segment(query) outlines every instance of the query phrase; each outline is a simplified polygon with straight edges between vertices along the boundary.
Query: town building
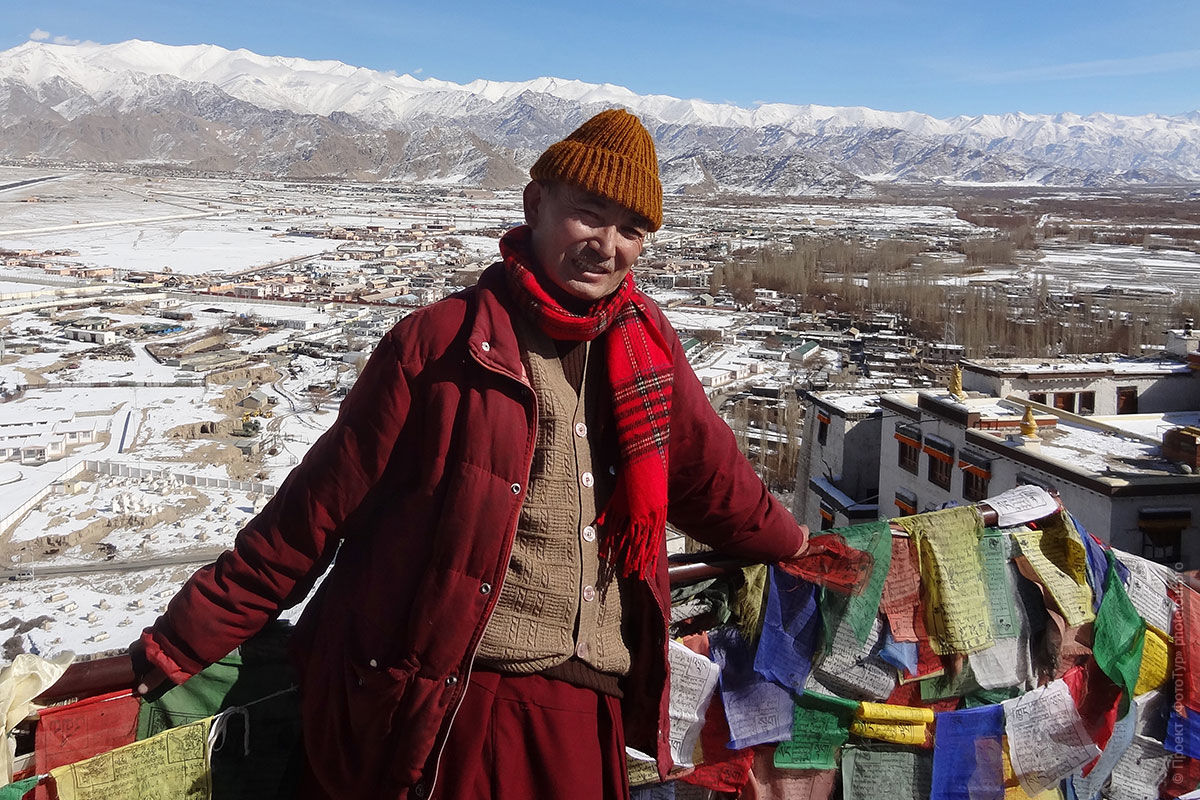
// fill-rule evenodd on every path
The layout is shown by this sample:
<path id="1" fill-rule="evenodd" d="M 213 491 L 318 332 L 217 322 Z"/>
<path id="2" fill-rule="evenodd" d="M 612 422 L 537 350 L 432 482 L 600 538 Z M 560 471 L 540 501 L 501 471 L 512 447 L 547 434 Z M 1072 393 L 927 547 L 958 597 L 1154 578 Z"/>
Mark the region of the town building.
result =
<path id="1" fill-rule="evenodd" d="M 1200 463 L 1196 460 L 1200 432 L 1200 373 L 1185 362 L 1113 358 L 1101 361 L 965 362 L 959 388 L 890 393 L 805 392 L 805 436 L 797 473 L 796 514 L 814 529 L 861 522 L 870 507 L 884 519 L 978 501 L 1026 483 L 1054 491 L 1087 531 L 1118 548 L 1167 564 L 1200 565 Z"/>

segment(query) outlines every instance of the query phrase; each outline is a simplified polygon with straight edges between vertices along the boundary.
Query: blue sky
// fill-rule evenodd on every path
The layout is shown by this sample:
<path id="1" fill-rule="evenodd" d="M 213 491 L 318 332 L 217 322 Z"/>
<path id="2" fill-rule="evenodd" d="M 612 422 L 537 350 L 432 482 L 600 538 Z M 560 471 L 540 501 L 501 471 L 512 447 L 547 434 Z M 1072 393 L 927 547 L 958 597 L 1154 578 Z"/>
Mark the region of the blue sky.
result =
<path id="1" fill-rule="evenodd" d="M 919 111 L 941 117 L 1020 111 L 1032 113 L 1091 112 L 1176 114 L 1200 109 L 1200 3 L 1195 0 L 1058 0 L 991 2 L 975 0 L 845 0 L 649 0 L 551 4 L 543 0 L 438 2 L 349 0 L 314 3 L 285 0 L 110 2 L 0 0 L 0 50 L 15 46 L 31 38 L 117 42 L 136 37 L 171 44 L 209 43 L 267 54 L 338 60 L 360 66 L 461 82 L 478 78 L 522 80 L 544 75 L 624 85 L 641 94 L 657 93 L 750 106 L 758 102 L 811 103 Z"/>

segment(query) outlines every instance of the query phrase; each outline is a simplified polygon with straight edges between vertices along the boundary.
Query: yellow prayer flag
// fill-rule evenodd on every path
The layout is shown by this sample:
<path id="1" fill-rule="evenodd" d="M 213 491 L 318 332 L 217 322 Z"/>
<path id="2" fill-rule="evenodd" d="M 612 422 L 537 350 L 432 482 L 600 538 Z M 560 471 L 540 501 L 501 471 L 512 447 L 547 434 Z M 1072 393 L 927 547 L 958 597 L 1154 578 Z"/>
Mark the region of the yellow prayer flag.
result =
<path id="1" fill-rule="evenodd" d="M 873 739 L 897 744 L 921 746 L 926 744 L 928 739 L 928 726 L 924 724 L 890 723 L 863 721 L 853 721 L 850 726 L 850 733 L 860 737 Z"/>
<path id="2" fill-rule="evenodd" d="M 1165 682 L 1170 673 L 1171 661 L 1170 656 L 1170 647 L 1165 637 L 1152 627 L 1147 627 L 1143 647 L 1143 653 L 1140 669 L 1134 691 L 1134 695 L 1138 696 L 1158 688 Z"/>
<path id="3" fill-rule="evenodd" d="M 1002 749 L 1004 796 L 1005 800 L 1064 800 L 1064 796 L 1059 786 L 1050 787 L 1036 795 L 1031 795 L 1026 792 L 1012 768 L 1007 745 L 1007 737 L 1005 737 L 1005 745 Z"/>
<path id="4" fill-rule="evenodd" d="M 1028 574 L 1025 569 L 1020 570 L 1026 577 L 1041 584 L 1057 604 L 1068 626 L 1074 627 L 1093 621 L 1095 617 L 1093 605 L 1094 596 L 1087 575 L 1088 571 L 1086 549 L 1076 529 L 1064 514 L 1046 520 L 1042 529 L 1013 531 L 1012 536 L 1019 546 L 1021 555 L 1034 574 Z M 1023 565 L 1018 558 L 1018 567 Z"/>
<path id="5" fill-rule="evenodd" d="M 51 776 L 55 779 L 60 800 L 136 800 L 147 797 L 167 797 L 182 800 L 210 800 L 211 782 L 207 759 L 207 741 L 212 718 L 210 717 L 159 734 L 70 765 L 51 770 Z"/>
<path id="6" fill-rule="evenodd" d="M 938 655 L 969 654 L 985 650 L 994 644 L 987 592 L 979 550 L 979 541 L 983 528 L 978 511 L 973 506 L 962 506 L 894 520 L 909 533 L 917 545 L 930 646 Z"/>
<path id="7" fill-rule="evenodd" d="M 934 722 L 934 711 L 928 708 L 904 706 L 864 701 L 860 705 L 856 713 L 857 719 L 873 722 L 879 722 L 913 724 L 926 724 Z"/>
<path id="8" fill-rule="evenodd" d="M 926 744 L 928 739 L 928 727 L 934 720 L 933 709 L 893 705 L 871 702 L 862 702 L 856 712 L 856 720 L 850 725 L 850 732 L 858 736 L 899 744 L 920 746 Z"/>

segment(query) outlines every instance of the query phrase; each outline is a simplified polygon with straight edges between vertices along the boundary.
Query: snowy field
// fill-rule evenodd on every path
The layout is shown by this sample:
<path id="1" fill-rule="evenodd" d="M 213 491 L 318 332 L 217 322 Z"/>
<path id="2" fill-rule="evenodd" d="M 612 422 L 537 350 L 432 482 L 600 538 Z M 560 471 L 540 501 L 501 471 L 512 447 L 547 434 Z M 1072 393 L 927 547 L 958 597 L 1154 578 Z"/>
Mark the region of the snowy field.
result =
<path id="1" fill-rule="evenodd" d="M 956 217 L 954 208 L 936 205 L 897 205 L 881 203 L 775 203 L 759 205 L 705 205 L 700 208 L 688 209 L 685 200 L 669 198 L 678 202 L 674 208 L 666 211 L 666 227 L 675 224 L 685 228 L 700 220 L 719 220 L 718 225 L 748 225 L 760 229 L 820 230 L 827 233 L 852 232 L 869 232 L 872 236 L 880 238 L 900 233 L 919 234 L 969 233 L 976 227 Z"/>
<path id="2" fill-rule="evenodd" d="M 1126 288 L 1169 295 L 1181 292 L 1200 293 L 1200 253 L 1163 250 L 1150 251 L 1142 247 L 1110 245 L 1068 245 L 1048 243 L 1041 245 L 1041 258 L 1032 268 L 1037 275 L 1046 275 L 1056 285 L 1077 289 Z"/>
<path id="3" fill-rule="evenodd" d="M 147 340 L 125 340 L 134 358 L 114 360 L 87 356 L 94 345 L 58 339 L 55 325 L 31 311 L 0 319 L 6 342 L 40 342 L 45 351 L 8 355 L 0 369 L 0 384 L 11 390 L 36 375 L 53 382 L 52 389 L 30 385 L 18 398 L 0 404 L 0 437 L 39 437 L 65 424 L 94 430 L 96 441 L 68 446 L 65 457 L 42 464 L 0 463 L 0 516 L 8 530 L 0 539 L 0 563 L 7 571 L 31 570 L 32 580 L 0 580 L 0 606 L 18 621 L 24 647 L 46 654 L 62 651 L 97 652 L 124 646 L 153 619 L 187 574 L 231 544 L 238 530 L 253 516 L 336 416 L 336 395 L 318 412 L 303 393 L 312 384 L 349 384 L 354 368 L 338 360 L 294 356 L 275 380 L 258 387 L 274 401 L 272 417 L 260 418 L 266 450 L 251 460 L 236 448 L 240 440 L 227 435 L 189 438 L 183 431 L 204 424 L 239 425 L 243 409 L 234 403 L 251 390 L 244 382 L 163 386 L 147 385 L 202 378 L 159 363 L 146 350 Z M 328 313 L 301 306 L 202 299 L 176 307 L 192 315 L 183 332 L 149 342 L 155 345 L 184 340 L 250 312 L 262 320 L 292 320 L 306 326 L 240 338 L 246 352 L 261 352 L 298 334 L 328 328 L 360 314 Z M 134 306 L 83 307 L 70 313 L 107 318 L 116 328 L 163 320 Z M 268 491 L 189 485 L 202 479 L 256 482 Z M 151 471 L 148 477 L 124 477 L 80 468 L 95 461 L 110 471 L 130 468 Z"/>
<path id="4" fill-rule="evenodd" d="M 0 186 L 32 177 L 59 176 L 50 180 L 0 191 L 0 250 L 67 248 L 78 253 L 77 260 L 89 265 L 135 271 L 170 271 L 184 275 L 227 274 L 333 251 L 340 242 L 319 238 L 282 235 L 288 227 L 323 227 L 379 225 L 394 228 L 432 222 L 448 223 L 465 232 L 517 221 L 521 200 L 512 191 L 499 197 L 452 204 L 415 194 L 395 195 L 372 192 L 345 195 L 317 192 L 301 184 L 275 184 L 266 189 L 258 182 L 213 179 L 151 178 L 120 174 L 26 170 L 0 167 Z M 469 235 L 467 249 L 482 256 L 496 254 L 495 239 Z"/>

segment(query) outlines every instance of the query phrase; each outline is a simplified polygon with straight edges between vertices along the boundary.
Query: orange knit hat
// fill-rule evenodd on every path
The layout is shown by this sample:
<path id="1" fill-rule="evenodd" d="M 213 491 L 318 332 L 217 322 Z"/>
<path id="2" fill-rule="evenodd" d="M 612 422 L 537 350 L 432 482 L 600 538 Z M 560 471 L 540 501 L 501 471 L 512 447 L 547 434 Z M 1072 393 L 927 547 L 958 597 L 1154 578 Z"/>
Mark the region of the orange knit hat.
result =
<path id="1" fill-rule="evenodd" d="M 559 181 L 577 186 L 612 201 L 645 217 L 651 224 L 650 230 L 656 230 L 662 225 L 662 190 L 653 140 L 638 118 L 623 109 L 611 109 L 599 113 L 584 123 L 565 139 L 552 145 L 543 153 L 530 170 L 533 180 Z"/>

